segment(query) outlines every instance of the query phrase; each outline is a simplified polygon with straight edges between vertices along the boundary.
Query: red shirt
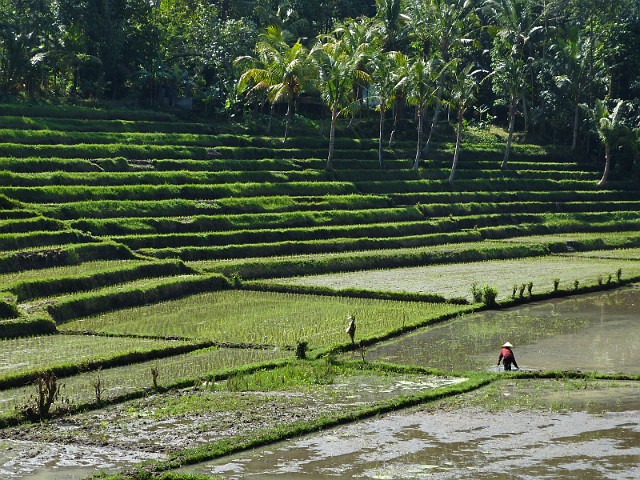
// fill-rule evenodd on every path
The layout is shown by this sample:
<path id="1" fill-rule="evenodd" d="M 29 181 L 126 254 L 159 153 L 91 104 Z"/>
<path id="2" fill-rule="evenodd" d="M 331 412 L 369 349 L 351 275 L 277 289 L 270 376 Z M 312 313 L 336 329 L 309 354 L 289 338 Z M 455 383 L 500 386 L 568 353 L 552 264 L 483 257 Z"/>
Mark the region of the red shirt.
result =
<path id="1" fill-rule="evenodd" d="M 513 363 L 514 356 L 512 351 L 510 348 L 504 347 L 503 347 L 500 352 L 499 358 L 498 362 L 499 362 L 503 359 L 511 363 Z"/>
<path id="2" fill-rule="evenodd" d="M 503 364 L 512 364 L 517 368 L 519 368 L 515 359 L 515 357 L 511 349 L 507 347 L 503 347 L 501 350 L 498 361 L 498 366 L 500 363 L 500 361 L 504 359 L 504 360 Z"/>

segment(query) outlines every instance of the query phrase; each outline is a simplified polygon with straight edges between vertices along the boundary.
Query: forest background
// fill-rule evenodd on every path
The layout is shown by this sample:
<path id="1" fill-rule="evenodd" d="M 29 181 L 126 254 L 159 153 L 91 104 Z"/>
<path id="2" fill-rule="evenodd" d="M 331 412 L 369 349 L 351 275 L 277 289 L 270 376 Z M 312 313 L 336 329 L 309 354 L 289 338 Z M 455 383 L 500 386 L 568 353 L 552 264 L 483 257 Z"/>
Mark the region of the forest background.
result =
<path id="1" fill-rule="evenodd" d="M 444 117 L 454 123 L 502 124 L 510 134 L 519 129 L 538 141 L 565 144 L 589 161 L 611 155 L 616 169 L 638 175 L 638 134 L 640 93 L 640 0 L 331 0 L 0 0 L 0 97 L 3 101 L 36 100 L 57 103 L 114 102 L 124 106 L 161 108 L 182 105 L 204 117 L 286 114 L 288 128 L 290 118 L 329 118 L 377 109 L 382 122 L 404 115 L 422 131 L 422 123 L 436 125 Z M 429 146 L 419 139 L 416 163 Z"/>

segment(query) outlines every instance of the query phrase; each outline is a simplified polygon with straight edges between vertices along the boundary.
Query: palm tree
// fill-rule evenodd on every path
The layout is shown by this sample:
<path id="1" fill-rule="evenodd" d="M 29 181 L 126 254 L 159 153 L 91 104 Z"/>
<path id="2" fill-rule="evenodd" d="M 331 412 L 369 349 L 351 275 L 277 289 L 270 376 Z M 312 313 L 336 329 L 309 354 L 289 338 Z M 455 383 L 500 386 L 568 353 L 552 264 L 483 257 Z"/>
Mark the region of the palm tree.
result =
<path id="1" fill-rule="evenodd" d="M 400 80 L 400 84 L 406 89 L 406 100 L 409 105 L 415 106 L 417 121 L 417 143 L 416 154 L 413 166 L 414 171 L 418 170 L 421 154 L 422 142 L 424 127 L 424 112 L 426 107 L 434 98 L 438 89 L 437 80 L 441 72 L 436 72 L 435 63 L 433 59 L 427 61 L 420 57 L 409 63 L 406 73 Z"/>
<path id="2" fill-rule="evenodd" d="M 492 85 L 494 92 L 504 95 L 507 99 L 508 107 L 508 133 L 507 142 L 503 159 L 501 166 L 503 170 L 507 168 L 515 127 L 515 120 L 517 112 L 517 105 L 521 97 L 525 87 L 526 79 L 522 72 L 524 68 L 524 60 L 516 56 L 509 53 L 514 49 L 504 38 L 496 37 L 492 51 L 493 83 Z"/>
<path id="3" fill-rule="evenodd" d="M 392 106 L 396 99 L 398 90 L 397 86 L 399 73 L 406 68 L 407 60 L 406 56 L 401 53 L 396 51 L 386 52 L 381 52 L 371 59 L 372 72 L 371 81 L 372 79 L 371 87 L 378 102 L 379 120 L 378 156 L 380 168 L 384 168 L 383 151 L 384 124 L 387 110 Z"/>
<path id="4" fill-rule="evenodd" d="M 353 90 L 358 81 L 369 83 L 371 77 L 362 69 L 366 49 L 362 46 L 351 52 L 345 47 L 345 43 L 337 36 L 327 35 L 313 47 L 311 54 L 316 64 L 319 75 L 319 85 L 321 96 L 325 105 L 329 108 L 331 119 L 329 142 L 329 149 L 325 169 L 331 169 L 333 165 L 333 159 L 335 140 L 335 130 L 338 116 L 358 102 L 353 96 Z"/>
<path id="5" fill-rule="evenodd" d="M 376 18 L 381 22 L 383 39 L 383 51 L 391 51 L 396 50 L 399 38 L 402 34 L 401 30 L 402 24 L 402 14 L 404 7 L 403 0 L 376 0 Z"/>
<path id="6" fill-rule="evenodd" d="M 408 17 L 411 24 L 415 29 L 417 37 L 423 45 L 423 53 L 432 57 L 436 57 L 445 65 L 463 55 L 464 51 L 475 45 L 473 33 L 479 26 L 477 18 L 474 12 L 474 2 L 470 0 L 421 0 L 411 4 L 408 10 Z M 439 79 L 439 86 L 434 105 L 434 110 L 428 137 L 422 152 L 423 157 L 427 155 L 436 129 L 441 111 L 441 97 L 445 89 L 446 78 L 443 74 Z"/>
<path id="7" fill-rule="evenodd" d="M 255 47 L 258 59 L 257 65 L 247 69 L 241 76 L 238 82 L 238 90 L 250 93 L 259 90 L 265 90 L 269 101 L 272 106 L 281 102 L 287 102 L 286 122 L 284 140 L 287 140 L 294 105 L 299 95 L 314 75 L 314 64 L 310 61 L 309 52 L 299 41 L 290 46 L 284 41 L 283 31 L 278 27 L 270 26 Z M 236 58 L 237 63 L 250 59 L 247 57 Z"/>
<path id="8" fill-rule="evenodd" d="M 603 175 L 598 183 L 598 187 L 604 187 L 608 179 L 611 166 L 611 150 L 617 146 L 628 132 L 628 130 L 622 121 L 620 111 L 625 104 L 625 100 L 617 100 L 613 109 L 609 111 L 606 102 L 598 99 L 593 110 L 593 117 L 597 134 L 604 148 L 605 160 Z"/>
<path id="9" fill-rule="evenodd" d="M 541 16 L 534 13 L 535 2 L 530 0 L 486 0 L 483 5 L 485 10 L 494 23 L 495 32 L 493 47 L 491 52 L 494 75 L 493 89 L 495 93 L 501 94 L 506 98 L 508 105 L 509 134 L 501 168 L 505 170 L 509 158 L 514 127 L 517 104 L 522 100 L 525 119 L 525 132 L 528 124 L 525 95 L 527 83 L 526 68 L 530 59 L 525 54 L 525 47 L 534 35 L 543 28 L 539 23 Z"/>
<path id="10" fill-rule="evenodd" d="M 449 105 L 457 109 L 457 120 L 456 143 L 451 171 L 448 182 L 453 185 L 458 162 L 461 143 L 463 122 L 465 113 L 467 109 L 476 99 L 475 95 L 478 88 L 478 83 L 475 77 L 482 70 L 472 70 L 474 65 L 470 64 L 463 69 L 454 71 L 453 76 L 452 88 L 450 94 L 450 98 L 446 101 Z"/>
<path id="11" fill-rule="evenodd" d="M 571 27 L 566 33 L 566 38 L 560 36 L 551 48 L 555 50 L 554 62 L 559 74 L 554 77 L 557 85 L 561 88 L 567 89 L 572 102 L 573 110 L 573 132 L 571 150 L 575 152 L 577 145 L 578 130 L 580 118 L 580 105 L 584 94 L 588 87 L 602 79 L 603 69 L 600 61 L 595 70 L 591 67 L 590 57 L 591 46 L 590 39 L 580 36 L 580 30 L 576 27 Z"/>

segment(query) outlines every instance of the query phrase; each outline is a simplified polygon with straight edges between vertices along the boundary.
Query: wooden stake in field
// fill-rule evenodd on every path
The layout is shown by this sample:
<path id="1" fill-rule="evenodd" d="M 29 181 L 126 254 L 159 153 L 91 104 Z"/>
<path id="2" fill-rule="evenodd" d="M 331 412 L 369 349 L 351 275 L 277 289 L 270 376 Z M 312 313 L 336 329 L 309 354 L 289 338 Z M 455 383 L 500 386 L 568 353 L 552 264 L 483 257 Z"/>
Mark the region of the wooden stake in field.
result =
<path id="1" fill-rule="evenodd" d="M 354 340 L 356 328 L 355 319 L 355 315 L 350 315 L 348 318 L 349 323 L 345 331 L 349 334 L 352 344 L 352 345 L 356 345 Z"/>

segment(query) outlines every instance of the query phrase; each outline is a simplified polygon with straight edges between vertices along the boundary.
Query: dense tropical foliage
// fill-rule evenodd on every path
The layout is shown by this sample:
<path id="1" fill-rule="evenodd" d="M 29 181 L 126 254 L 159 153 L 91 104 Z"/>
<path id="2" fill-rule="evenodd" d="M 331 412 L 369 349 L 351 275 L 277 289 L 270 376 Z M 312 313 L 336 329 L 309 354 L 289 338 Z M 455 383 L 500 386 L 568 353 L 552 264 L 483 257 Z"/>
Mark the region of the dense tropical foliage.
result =
<path id="1" fill-rule="evenodd" d="M 380 112 L 380 165 L 386 123 L 403 117 L 418 130 L 415 166 L 427 153 L 434 131 L 453 121 L 452 137 L 470 120 L 492 119 L 507 128 L 508 136 L 502 166 L 506 169 L 513 137 L 518 130 L 548 141 L 565 143 L 588 158 L 603 160 L 606 149 L 609 167 L 638 172 L 636 142 L 601 142 L 599 114 L 616 109 L 615 121 L 632 133 L 638 122 L 636 106 L 640 105 L 640 52 L 635 46 L 640 39 L 640 2 L 636 0 L 425 0 L 259 0 L 234 2 L 223 0 L 0 0 L 0 96 L 6 101 L 16 99 L 55 101 L 117 101 L 132 106 L 159 107 L 187 106 L 205 116 L 268 111 L 286 116 L 286 133 L 297 113 L 330 120 L 334 136 L 337 117 Z M 460 102 L 462 65 L 472 65 L 484 75 L 474 75 L 477 89 L 470 104 Z M 326 164 L 331 167 L 333 135 Z M 615 107 L 624 99 L 624 109 Z"/>

